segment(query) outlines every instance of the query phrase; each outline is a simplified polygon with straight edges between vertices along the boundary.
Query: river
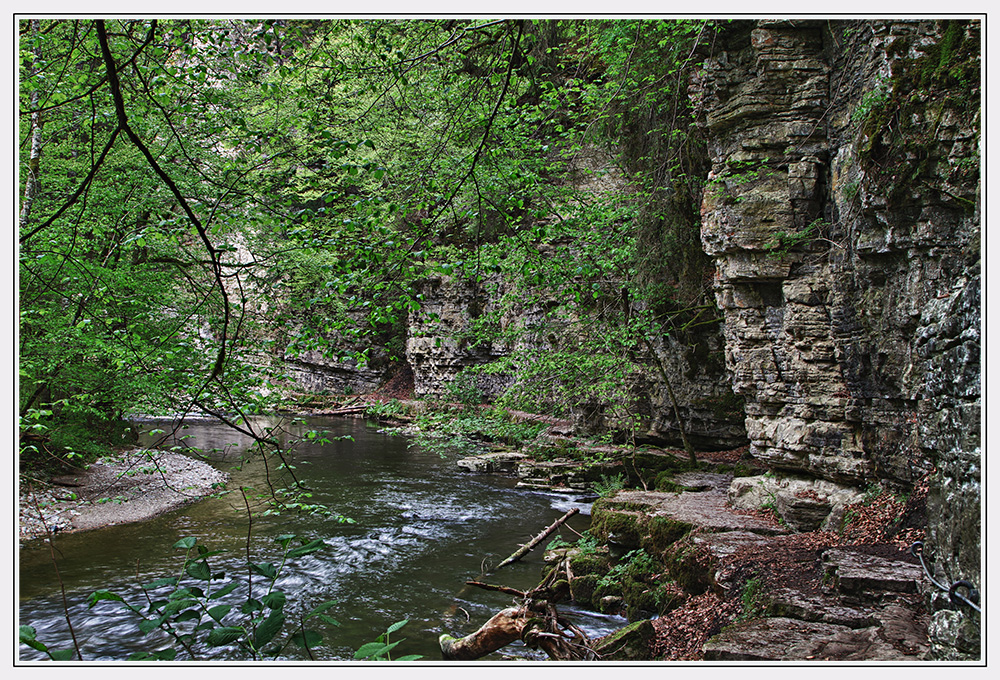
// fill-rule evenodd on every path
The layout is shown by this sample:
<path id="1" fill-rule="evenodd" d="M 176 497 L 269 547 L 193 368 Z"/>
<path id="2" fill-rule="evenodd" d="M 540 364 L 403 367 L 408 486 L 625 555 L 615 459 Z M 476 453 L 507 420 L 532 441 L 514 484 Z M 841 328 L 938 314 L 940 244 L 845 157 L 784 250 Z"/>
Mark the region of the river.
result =
<path id="1" fill-rule="evenodd" d="M 390 641 L 405 638 L 393 655 L 418 654 L 431 661 L 440 661 L 437 638 L 443 631 L 458 636 L 474 631 L 494 613 L 511 603 L 511 596 L 463 585 L 477 579 L 525 590 L 539 582 L 543 565 L 541 548 L 495 574 L 482 575 L 483 564 L 495 565 L 573 506 L 582 509 L 569 523 L 579 533 L 589 526 L 589 505 L 584 498 L 516 489 L 513 478 L 463 473 L 452 460 L 410 445 L 406 438 L 385 433 L 375 425 L 359 419 L 313 417 L 281 425 L 291 438 L 310 430 L 327 431 L 329 442 L 296 445 L 293 462 L 296 474 L 313 493 L 311 500 L 354 520 L 353 525 L 313 514 L 254 517 L 250 542 L 253 562 L 277 561 L 280 557 L 274 536 L 291 533 L 326 542 L 325 549 L 289 563 L 277 585 L 289 595 L 291 615 L 331 599 L 338 603 L 328 612 L 340 626 L 319 625 L 327 644 L 313 653 L 316 660 L 351 660 L 355 649 L 373 640 L 395 621 L 410 620 Z M 19 550 L 19 624 L 34 626 L 38 638 L 54 650 L 71 647 L 58 581 L 65 586 L 73 626 L 85 660 L 120 660 L 157 642 L 156 633 L 144 637 L 137 629 L 134 618 L 113 603 L 103 602 L 88 612 L 85 601 L 93 591 L 106 588 L 137 604 L 142 602 L 138 584 L 178 573 L 183 555 L 172 544 L 189 535 L 221 554 L 212 560 L 213 569 L 245 575 L 248 520 L 240 487 L 266 490 L 266 472 L 258 457 L 243 458 L 250 440 L 217 423 L 200 420 L 179 433 L 185 444 L 202 450 L 214 466 L 231 473 L 230 494 L 201 501 L 146 522 L 56 536 L 58 577 L 42 540 Z M 626 620 L 562 607 L 562 611 L 591 636 L 599 636 L 625 625 Z M 545 656 L 514 644 L 502 653 L 534 659 Z M 45 655 L 20 645 L 21 660 L 43 659 Z M 216 647 L 213 658 L 226 660 L 231 652 Z M 289 645 L 287 659 L 307 658 Z M 168 424 L 146 421 L 142 427 L 166 429 Z M 564 539 L 575 540 L 575 533 L 562 529 Z M 257 425 L 276 425 L 278 420 L 261 420 Z"/>

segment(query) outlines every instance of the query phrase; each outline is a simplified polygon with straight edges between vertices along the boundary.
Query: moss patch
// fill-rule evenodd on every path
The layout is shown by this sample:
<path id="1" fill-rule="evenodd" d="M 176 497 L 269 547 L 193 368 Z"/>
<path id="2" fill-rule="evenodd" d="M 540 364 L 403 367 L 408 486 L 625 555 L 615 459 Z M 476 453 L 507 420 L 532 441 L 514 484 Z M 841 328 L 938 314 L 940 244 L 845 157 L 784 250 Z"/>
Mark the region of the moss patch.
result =
<path id="1" fill-rule="evenodd" d="M 597 641 L 596 649 L 602 660 L 642 660 L 651 658 L 651 650 L 650 646 L 655 636 L 655 631 L 651 621 L 641 619 Z"/>

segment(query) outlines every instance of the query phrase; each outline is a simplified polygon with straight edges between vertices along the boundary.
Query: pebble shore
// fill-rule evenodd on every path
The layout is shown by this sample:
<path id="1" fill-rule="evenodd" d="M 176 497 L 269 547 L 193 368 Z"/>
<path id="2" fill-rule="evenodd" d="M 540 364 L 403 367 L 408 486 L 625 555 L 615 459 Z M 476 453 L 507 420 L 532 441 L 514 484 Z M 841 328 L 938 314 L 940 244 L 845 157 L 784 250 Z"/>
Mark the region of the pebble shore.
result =
<path id="1" fill-rule="evenodd" d="M 79 473 L 55 477 L 50 484 L 42 485 L 36 482 L 20 484 L 19 537 L 21 541 L 37 538 L 49 532 L 71 532 L 145 520 L 225 489 L 229 476 L 206 463 L 176 452 L 135 449 L 101 459 Z"/>

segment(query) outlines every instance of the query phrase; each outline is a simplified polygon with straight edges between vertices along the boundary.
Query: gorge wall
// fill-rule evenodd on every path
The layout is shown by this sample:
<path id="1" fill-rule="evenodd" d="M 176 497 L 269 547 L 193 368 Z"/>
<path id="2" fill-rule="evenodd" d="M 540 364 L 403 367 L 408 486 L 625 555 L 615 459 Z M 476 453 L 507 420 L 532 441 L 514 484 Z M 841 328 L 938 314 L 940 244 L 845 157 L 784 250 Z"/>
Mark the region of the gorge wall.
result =
<path id="1" fill-rule="evenodd" d="M 979 30 L 977 22 L 893 21 L 870 22 L 758 21 L 734 23 L 720 31 L 714 52 L 692 80 L 690 90 L 708 139 L 713 168 L 702 206 L 702 241 L 717 265 L 716 298 L 724 316 L 726 359 L 734 390 L 745 399 L 746 425 L 753 455 L 783 473 L 861 486 L 878 483 L 906 489 L 929 473 L 928 532 L 924 550 L 940 583 L 964 580 L 980 585 L 980 275 L 978 154 L 979 106 Z M 978 653 L 977 629 L 970 610 L 955 609 L 940 592 L 932 592 L 932 638 L 937 656 L 955 659 Z"/>

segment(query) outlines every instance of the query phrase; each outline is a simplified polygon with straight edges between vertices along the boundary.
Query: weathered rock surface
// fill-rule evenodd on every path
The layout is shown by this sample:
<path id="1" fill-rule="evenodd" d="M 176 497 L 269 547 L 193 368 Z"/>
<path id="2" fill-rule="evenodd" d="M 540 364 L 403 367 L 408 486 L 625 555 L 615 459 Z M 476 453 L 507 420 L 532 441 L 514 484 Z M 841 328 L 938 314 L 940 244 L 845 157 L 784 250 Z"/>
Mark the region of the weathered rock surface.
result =
<path id="1" fill-rule="evenodd" d="M 786 522 L 798 531 L 829 530 L 839 530 L 846 506 L 859 501 L 863 494 L 856 488 L 819 479 L 797 478 L 788 476 L 760 475 L 734 479 L 728 490 L 728 501 L 733 507 L 748 510 L 769 506 Z"/>
<path id="2" fill-rule="evenodd" d="M 918 587 L 924 577 L 920 565 L 865 554 L 846 548 L 831 548 L 824 552 L 823 557 L 826 567 L 826 571 L 843 601 L 873 603 L 884 593 L 917 593 Z"/>
<path id="3" fill-rule="evenodd" d="M 712 169 L 702 205 L 702 243 L 717 264 L 716 300 L 723 313 L 727 365 L 735 392 L 745 400 L 746 427 L 753 455 L 780 472 L 861 487 L 877 479 L 907 487 L 932 468 L 927 548 L 940 582 L 980 581 L 980 376 L 979 21 L 847 21 L 762 20 L 729 24 L 717 34 L 713 53 L 689 87 L 709 143 Z M 942 593 L 932 597 L 942 641 L 932 653 L 942 658 L 968 658 L 968 635 L 952 634 L 954 614 Z M 830 526 L 821 498 L 802 503 L 774 489 L 779 514 L 797 527 Z"/>
<path id="4" fill-rule="evenodd" d="M 676 493 L 633 490 L 621 491 L 612 498 L 609 505 L 616 513 L 637 515 L 641 513 L 651 517 L 659 516 L 693 525 L 710 532 L 745 531 L 768 535 L 787 533 L 787 529 L 777 523 L 752 515 L 735 513 L 727 505 L 725 487 L 721 486 L 707 491 Z M 723 479 L 729 476 L 719 475 Z"/>
<path id="5" fill-rule="evenodd" d="M 493 452 L 465 458 L 458 460 L 456 464 L 461 469 L 471 472 L 488 474 L 493 473 L 504 473 L 509 474 L 516 473 L 519 467 L 528 456 L 518 452 Z"/>
<path id="6" fill-rule="evenodd" d="M 779 617 L 766 618 L 734 626 L 719 634 L 705 645 L 705 659 L 716 661 L 831 660 L 844 661 L 892 661 L 917 660 L 927 646 L 915 643 L 921 633 L 919 621 L 906 613 L 892 617 L 892 625 L 875 626 L 859 629 L 839 625 Z"/>
<path id="7" fill-rule="evenodd" d="M 650 620 L 645 619 L 631 623 L 627 626 L 604 637 L 594 641 L 594 649 L 599 659 L 604 661 L 643 660 L 650 658 L 650 644 L 655 634 Z"/>

